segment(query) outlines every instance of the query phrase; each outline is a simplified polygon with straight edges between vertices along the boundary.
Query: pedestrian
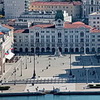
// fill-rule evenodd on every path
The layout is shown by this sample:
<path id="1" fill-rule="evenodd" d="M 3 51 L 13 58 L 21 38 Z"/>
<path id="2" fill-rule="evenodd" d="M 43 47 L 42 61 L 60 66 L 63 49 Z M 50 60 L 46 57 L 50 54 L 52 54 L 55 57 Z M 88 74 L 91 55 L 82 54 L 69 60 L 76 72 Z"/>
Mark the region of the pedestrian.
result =
<path id="1" fill-rule="evenodd" d="M 55 87 L 53 85 L 53 90 L 55 90 Z"/>
<path id="2" fill-rule="evenodd" d="M 27 92 L 29 92 L 29 89 L 27 89 Z"/>
<path id="3" fill-rule="evenodd" d="M 42 91 L 45 92 L 45 88 L 44 87 Z"/>

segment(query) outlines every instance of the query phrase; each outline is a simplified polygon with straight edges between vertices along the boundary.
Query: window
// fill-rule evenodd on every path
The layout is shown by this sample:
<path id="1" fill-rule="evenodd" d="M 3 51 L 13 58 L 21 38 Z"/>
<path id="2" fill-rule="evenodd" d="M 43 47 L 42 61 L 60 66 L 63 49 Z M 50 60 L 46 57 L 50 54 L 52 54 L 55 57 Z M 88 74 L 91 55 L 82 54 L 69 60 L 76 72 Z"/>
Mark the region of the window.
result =
<path id="1" fill-rule="evenodd" d="M 80 42 L 84 42 L 84 39 L 81 39 Z"/>
<path id="2" fill-rule="evenodd" d="M 80 35 L 80 37 L 84 37 L 84 32 L 81 32 Z"/>
<path id="3" fill-rule="evenodd" d="M 16 36 L 13 37 L 16 38 Z"/>
<path id="4" fill-rule="evenodd" d="M 41 33 L 44 33 L 44 31 L 41 31 Z"/>
<path id="5" fill-rule="evenodd" d="M 44 38 L 44 35 L 42 35 L 41 38 Z"/>
<path id="6" fill-rule="evenodd" d="M 61 43 L 61 39 L 58 39 L 58 43 Z"/>
<path id="7" fill-rule="evenodd" d="M 49 33 L 49 31 L 46 31 L 46 33 Z"/>
<path id="8" fill-rule="evenodd" d="M 28 38 L 27 34 L 25 37 L 26 38 Z"/>
<path id="9" fill-rule="evenodd" d="M 100 35 L 97 36 L 100 37 Z"/>
<path id="10" fill-rule="evenodd" d="M 95 39 L 92 39 L 92 42 L 95 42 Z"/>
<path id="11" fill-rule="evenodd" d="M 51 31 L 51 33 L 55 33 L 55 31 Z"/>
<path id="12" fill-rule="evenodd" d="M 95 38 L 95 35 L 92 35 L 92 38 Z"/>
<path id="13" fill-rule="evenodd" d="M 58 33 L 58 37 L 61 37 L 61 33 Z"/>
<path id="14" fill-rule="evenodd" d="M 52 39 L 55 39 L 55 36 L 52 36 Z"/>
<path id="15" fill-rule="evenodd" d="M 89 44 L 86 44 L 86 46 L 89 46 Z"/>
<path id="16" fill-rule="evenodd" d="M 97 40 L 100 41 L 100 39 Z"/>
<path id="17" fill-rule="evenodd" d="M 65 31 L 65 33 L 68 33 L 68 31 Z"/>
<path id="18" fill-rule="evenodd" d="M 36 33 L 36 37 L 39 37 L 39 33 L 37 31 Z"/>
<path id="19" fill-rule="evenodd" d="M 37 40 L 35 41 L 39 43 L 39 39 L 35 39 Z"/>

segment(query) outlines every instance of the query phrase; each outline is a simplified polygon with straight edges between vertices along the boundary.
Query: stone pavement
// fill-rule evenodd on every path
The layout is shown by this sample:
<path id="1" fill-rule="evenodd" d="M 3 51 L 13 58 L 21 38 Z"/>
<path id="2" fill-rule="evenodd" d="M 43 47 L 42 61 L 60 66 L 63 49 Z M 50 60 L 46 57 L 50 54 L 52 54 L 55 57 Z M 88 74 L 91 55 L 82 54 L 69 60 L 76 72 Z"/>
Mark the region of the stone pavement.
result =
<path id="1" fill-rule="evenodd" d="M 81 56 L 76 54 L 72 54 L 71 61 L 72 74 L 74 75 L 74 79 L 76 80 L 76 83 L 70 83 L 66 83 L 67 87 L 68 88 L 71 90 L 83 90 L 83 87 L 87 85 L 85 84 L 88 82 L 96 82 L 100 80 L 99 74 L 100 70 L 99 66 L 100 64 L 94 55 L 85 55 Z M 69 76 L 70 62 L 70 58 L 69 60 L 70 55 L 68 54 L 61 57 L 56 57 L 48 55 L 44 55 L 37 57 L 39 56 L 35 56 L 36 62 L 35 60 L 36 66 L 36 78 L 40 77 L 41 78 L 45 77 L 47 78 L 52 77 L 66 78 L 66 79 L 70 78 Z M 34 66 L 34 57 L 32 56 L 22 56 L 20 60 L 16 63 L 12 64 L 8 69 L 6 74 L 4 74 L 3 78 L 2 76 L 2 80 L 8 82 L 6 81 L 11 81 L 17 79 L 17 80 L 28 79 L 32 78 L 33 74 Z M 19 88 L 19 91 L 23 91 L 23 87 L 25 90 L 25 84 L 23 85 L 11 85 L 12 90 L 17 91 L 18 88 L 16 88 L 21 86 L 21 88 Z M 65 84 L 61 85 L 59 83 L 59 87 L 64 85 L 65 87 Z M 70 85 L 74 88 L 70 88 L 69 84 Z M 51 84 L 51 86 L 52 88 L 54 84 Z M 41 89 L 45 87 L 40 86 L 41 88 Z M 55 88 L 56 86 L 58 84 L 55 84 Z M 38 84 L 34 85 L 37 86 L 37 85 Z M 48 88 L 48 83 L 47 86 Z M 9 66 L 8 64 L 7 66 Z M 28 86 L 30 86 L 29 84 Z M 46 84 L 45 85 L 46 87 Z M 27 87 L 26 88 L 27 90 Z"/>

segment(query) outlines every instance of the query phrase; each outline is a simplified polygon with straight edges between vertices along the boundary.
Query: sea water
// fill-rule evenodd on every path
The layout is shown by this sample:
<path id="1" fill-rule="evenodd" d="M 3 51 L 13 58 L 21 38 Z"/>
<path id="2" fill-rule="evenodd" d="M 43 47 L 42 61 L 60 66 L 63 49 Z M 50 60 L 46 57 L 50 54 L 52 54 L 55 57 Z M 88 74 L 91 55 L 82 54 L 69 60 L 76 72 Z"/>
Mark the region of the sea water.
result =
<path id="1" fill-rule="evenodd" d="M 42 96 L 29 96 L 15 97 L 0 97 L 0 100 L 100 100 L 100 95 L 65 95 L 59 96 L 61 95 L 57 96 L 59 95 L 55 96 L 57 95 L 46 95 Z"/>

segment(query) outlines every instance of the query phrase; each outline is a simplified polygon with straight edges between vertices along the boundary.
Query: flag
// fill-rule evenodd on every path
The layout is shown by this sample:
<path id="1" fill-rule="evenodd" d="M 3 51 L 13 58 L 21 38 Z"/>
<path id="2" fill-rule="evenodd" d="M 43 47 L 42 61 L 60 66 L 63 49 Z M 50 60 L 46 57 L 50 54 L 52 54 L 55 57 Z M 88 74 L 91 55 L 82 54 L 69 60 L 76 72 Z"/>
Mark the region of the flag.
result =
<path id="1" fill-rule="evenodd" d="M 6 51 L 5 55 L 8 55 L 9 53 L 10 52 Z"/>

